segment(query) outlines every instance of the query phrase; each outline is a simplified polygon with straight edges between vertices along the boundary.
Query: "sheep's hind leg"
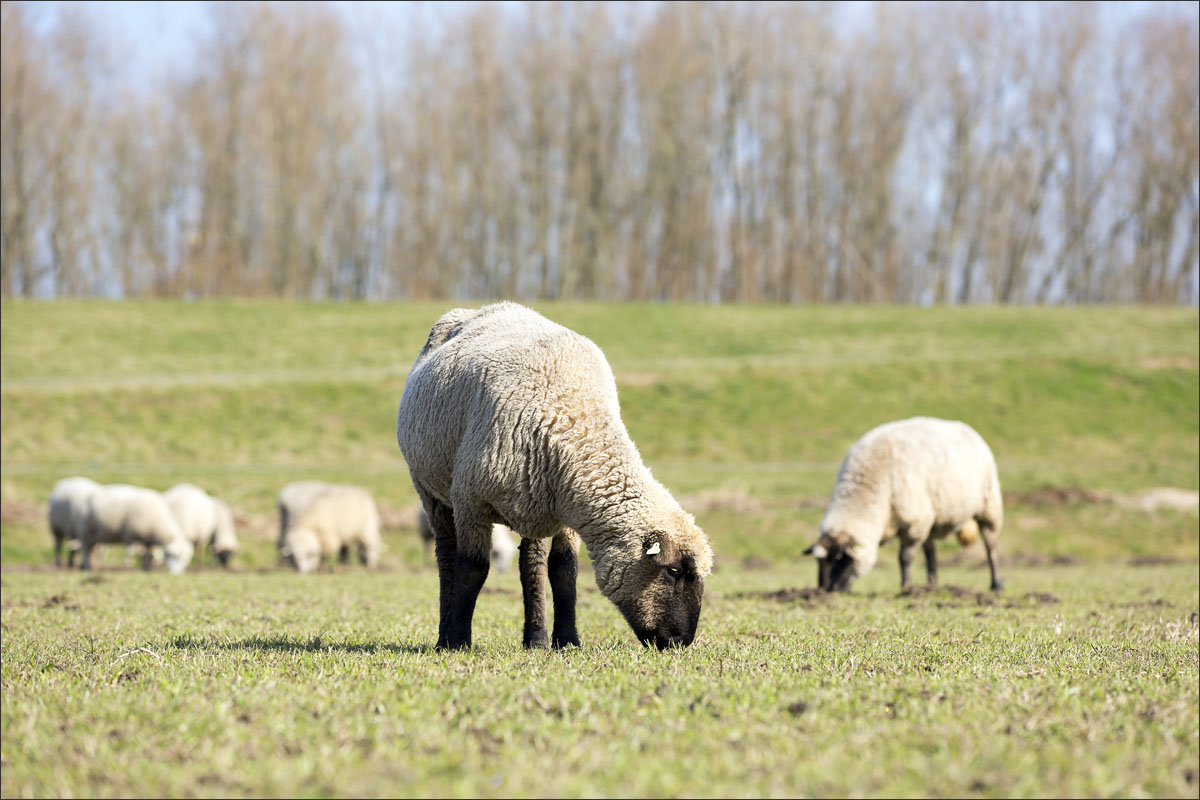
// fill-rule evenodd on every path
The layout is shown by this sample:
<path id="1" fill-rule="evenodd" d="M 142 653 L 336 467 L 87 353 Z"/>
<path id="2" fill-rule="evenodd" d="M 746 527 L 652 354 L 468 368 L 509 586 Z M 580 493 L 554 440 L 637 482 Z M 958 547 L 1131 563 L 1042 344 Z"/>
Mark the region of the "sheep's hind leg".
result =
<path id="1" fill-rule="evenodd" d="M 581 646 L 576 626 L 576 591 L 578 568 L 578 536 L 572 531 L 564 531 L 553 538 L 548 561 L 548 570 L 554 605 L 554 624 L 552 642 L 553 648 L 563 648 L 571 645 Z"/>
<path id="2" fill-rule="evenodd" d="M 547 565 L 548 542 L 543 539 L 522 538 L 520 546 L 518 563 L 524 603 L 524 619 L 523 646 L 528 649 L 548 648 L 547 620 L 545 588 Z"/>
<path id="3" fill-rule="evenodd" d="M 62 567 L 62 552 L 65 537 L 58 531 L 54 530 L 52 532 L 54 539 L 54 562 L 56 567 Z"/>
<path id="4" fill-rule="evenodd" d="M 435 557 L 439 574 L 439 632 L 436 646 L 440 649 L 448 647 L 448 633 L 450 618 L 451 601 L 457 546 L 452 509 L 418 488 L 418 492 L 430 521 L 431 528 L 434 533 Z"/>
<path id="5" fill-rule="evenodd" d="M 471 626 L 476 603 L 490 569 L 492 515 L 484 508 L 456 502 L 454 510 L 454 528 L 456 536 L 456 548 L 451 589 L 450 618 L 446 634 L 446 647 L 450 649 L 465 649 L 471 647 Z"/>
<path id="6" fill-rule="evenodd" d="M 923 549 L 925 557 L 928 585 L 932 587 L 936 586 L 938 582 L 938 574 L 935 539 L 931 536 L 923 543 Z"/>
<path id="7" fill-rule="evenodd" d="M 976 517 L 976 521 L 980 530 L 985 545 L 991 576 L 991 591 L 1001 591 L 1004 586 L 998 577 L 998 540 L 999 532 L 990 519 Z"/>

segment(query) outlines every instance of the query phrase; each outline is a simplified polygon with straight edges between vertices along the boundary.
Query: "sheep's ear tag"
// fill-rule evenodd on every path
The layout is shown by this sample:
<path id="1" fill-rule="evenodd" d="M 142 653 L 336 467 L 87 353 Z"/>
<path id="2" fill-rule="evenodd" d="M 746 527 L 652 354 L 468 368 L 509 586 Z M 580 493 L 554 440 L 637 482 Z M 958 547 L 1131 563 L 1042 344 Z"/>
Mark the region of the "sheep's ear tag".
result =
<path id="1" fill-rule="evenodd" d="M 806 554 L 811 555 L 817 559 L 823 559 L 827 557 L 828 553 L 825 547 L 818 544 L 819 545 L 814 545 L 804 552 Z"/>
<path id="2" fill-rule="evenodd" d="M 659 541 L 655 541 L 646 551 L 646 555 L 649 556 L 655 555 L 660 553 L 661 549 L 661 545 Z"/>

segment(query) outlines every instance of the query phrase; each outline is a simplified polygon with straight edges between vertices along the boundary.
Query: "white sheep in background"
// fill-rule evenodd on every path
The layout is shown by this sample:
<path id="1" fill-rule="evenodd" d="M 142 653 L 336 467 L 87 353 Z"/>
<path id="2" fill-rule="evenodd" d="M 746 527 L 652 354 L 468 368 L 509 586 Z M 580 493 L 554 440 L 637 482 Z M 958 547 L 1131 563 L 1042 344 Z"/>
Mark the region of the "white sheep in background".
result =
<path id="1" fill-rule="evenodd" d="M 492 530 L 492 546 L 490 555 L 492 566 L 504 573 L 510 568 L 518 550 L 518 546 L 508 528 L 499 524 L 494 524 Z M 418 533 L 427 552 L 435 539 L 428 515 L 422 507 L 418 514 Z"/>
<path id="2" fill-rule="evenodd" d="M 165 565 L 172 574 L 180 574 L 185 570 L 193 555 L 194 549 L 161 494 L 153 490 L 122 484 L 100 486 L 90 498 L 88 520 L 83 536 L 81 569 L 91 569 L 91 550 L 98 544 L 120 543 L 126 546 L 141 545 L 144 550 L 142 562 L 143 568 L 148 570 L 152 563 L 152 549 L 161 546 Z"/>
<path id="3" fill-rule="evenodd" d="M 215 555 L 222 566 L 228 566 L 230 558 L 239 549 L 231 511 L 227 504 L 194 485 L 185 483 L 172 487 L 163 493 L 163 497 L 180 525 L 186 538 L 193 543 L 198 558 L 202 550 L 207 546 L 210 553 Z"/>
<path id="4" fill-rule="evenodd" d="M 697 629 L 705 577 L 712 569 L 712 549 L 705 534 L 647 469 L 621 421 L 615 379 L 600 349 L 591 341 L 515 303 L 498 303 L 476 310 L 455 308 L 438 319 L 406 382 L 397 413 L 397 440 L 434 531 L 440 582 L 439 648 L 470 647 L 474 605 L 488 573 L 492 525 L 502 523 L 522 536 L 520 570 L 525 599 L 525 647 L 546 645 L 544 577 L 548 572 L 555 605 L 553 646 L 578 645 L 575 612 L 578 539 L 586 541 L 600 592 L 617 605 L 641 642 L 662 647 L 691 644 Z"/>
<path id="5" fill-rule="evenodd" d="M 291 482 L 284 486 L 277 495 L 277 503 L 280 519 L 280 526 L 277 547 L 282 548 L 292 521 L 316 498 L 333 486 L 323 481 L 311 480 Z"/>
<path id="6" fill-rule="evenodd" d="M 909 588 L 909 569 L 918 545 L 924 548 L 929 584 L 937 583 L 935 541 L 955 533 L 965 545 L 982 533 L 991 572 L 991 589 L 1002 589 L 997 573 L 998 538 L 1003 522 L 1002 498 L 995 458 L 982 437 L 964 422 L 918 417 L 882 425 L 868 432 L 851 447 L 842 464 L 816 543 L 807 552 L 819 560 L 819 586 L 827 590 L 848 590 L 855 578 L 866 574 L 876 562 L 880 545 L 895 535 L 900 539 L 901 590 Z"/>
<path id="7" fill-rule="evenodd" d="M 61 566 L 62 549 L 65 543 L 68 549 L 68 567 L 73 567 L 76 554 L 80 549 L 88 517 L 88 505 L 90 497 L 101 487 L 99 483 L 84 477 L 69 477 L 56 482 L 49 499 L 48 508 L 49 524 L 54 540 L 55 566 Z"/>
<path id="8" fill-rule="evenodd" d="M 378 513 L 374 500 L 368 491 L 359 487 L 338 485 L 330 487 L 313 498 L 303 510 L 290 519 L 285 539 L 280 549 L 282 555 L 301 573 L 315 572 L 322 560 L 337 555 L 342 563 L 348 561 L 350 549 L 355 547 L 363 564 L 370 568 L 375 567 L 383 548 Z"/>

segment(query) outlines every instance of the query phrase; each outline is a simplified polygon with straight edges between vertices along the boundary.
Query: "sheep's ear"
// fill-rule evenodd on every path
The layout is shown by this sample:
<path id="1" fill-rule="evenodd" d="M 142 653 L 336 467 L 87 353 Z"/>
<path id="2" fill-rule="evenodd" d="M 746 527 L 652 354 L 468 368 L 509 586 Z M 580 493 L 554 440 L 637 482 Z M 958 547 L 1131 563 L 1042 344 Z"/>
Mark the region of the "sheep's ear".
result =
<path id="1" fill-rule="evenodd" d="M 827 557 L 828 553 L 825 547 L 819 544 L 814 544 L 805 550 L 803 554 L 806 555 L 810 555 L 818 559 L 823 559 Z"/>

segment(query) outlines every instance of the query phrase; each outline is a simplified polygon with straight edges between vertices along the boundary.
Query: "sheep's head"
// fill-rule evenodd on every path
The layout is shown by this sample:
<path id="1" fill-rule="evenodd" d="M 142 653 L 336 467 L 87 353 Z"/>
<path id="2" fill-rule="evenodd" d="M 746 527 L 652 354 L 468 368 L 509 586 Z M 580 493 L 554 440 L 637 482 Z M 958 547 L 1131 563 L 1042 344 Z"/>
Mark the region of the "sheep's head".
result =
<path id="1" fill-rule="evenodd" d="M 320 544 L 315 534 L 305 528 L 296 528 L 289 531 L 287 539 L 281 547 L 280 552 L 286 562 L 302 573 L 310 573 L 315 571 L 319 566 L 322 555 Z"/>
<path id="2" fill-rule="evenodd" d="M 194 545 L 186 539 L 180 538 L 171 541 L 163 545 L 163 561 L 168 571 L 172 574 L 180 574 L 185 571 L 194 554 Z"/>
<path id="3" fill-rule="evenodd" d="M 811 555 L 818 560 L 818 587 L 823 590 L 848 592 L 859 574 L 865 573 L 865 569 L 860 572 L 860 566 L 854 556 L 852 549 L 843 544 L 839 537 L 823 532 L 817 542 L 804 551 L 804 555 Z"/>
<path id="4" fill-rule="evenodd" d="M 607 570 L 603 578 L 597 571 L 597 581 L 605 595 L 616 604 L 642 643 L 664 649 L 675 646 L 685 647 L 691 644 L 697 631 L 706 576 L 711 572 L 712 552 L 707 539 L 688 515 L 684 529 L 672 532 L 654 531 L 644 536 L 634 553 L 625 554 L 628 560 Z"/>

